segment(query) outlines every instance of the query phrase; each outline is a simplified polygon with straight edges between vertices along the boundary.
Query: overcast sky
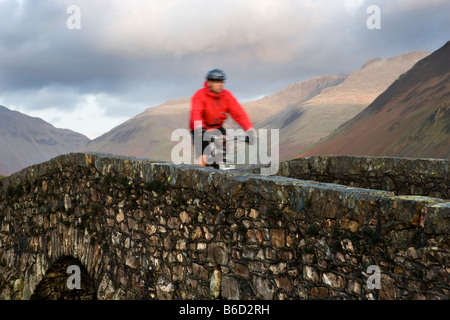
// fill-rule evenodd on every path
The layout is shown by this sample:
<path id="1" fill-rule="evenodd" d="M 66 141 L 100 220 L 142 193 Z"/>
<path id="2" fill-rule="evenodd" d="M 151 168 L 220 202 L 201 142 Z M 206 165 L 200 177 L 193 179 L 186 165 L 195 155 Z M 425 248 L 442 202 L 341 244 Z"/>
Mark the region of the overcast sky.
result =
<path id="1" fill-rule="evenodd" d="M 288 85 L 315 76 L 340 73 L 350 73 L 360 68 L 369 59 L 377 57 L 389 57 L 413 51 L 435 51 L 450 40 L 450 0 L 308 0 L 73 0 L 0 0 L 0 105 L 43 119 L 60 128 L 68 128 L 94 138 L 149 108 L 172 98 L 189 97 L 202 86 L 206 72 L 213 68 L 222 68 L 228 76 L 226 87 L 242 102 L 256 99 L 275 92 Z M 366 9 L 375 4 L 380 10 L 380 20 L 373 20 L 377 13 Z M 368 29 L 367 20 L 373 25 L 379 21 L 381 29 Z"/>

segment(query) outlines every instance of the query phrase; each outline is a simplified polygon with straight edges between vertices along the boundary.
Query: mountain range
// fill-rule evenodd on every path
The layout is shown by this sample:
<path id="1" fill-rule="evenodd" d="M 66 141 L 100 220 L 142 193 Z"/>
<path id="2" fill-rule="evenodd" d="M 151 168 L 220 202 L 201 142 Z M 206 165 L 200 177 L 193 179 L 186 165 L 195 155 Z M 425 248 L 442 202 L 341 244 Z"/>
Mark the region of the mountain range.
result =
<path id="1" fill-rule="evenodd" d="M 77 151 L 87 152 L 85 151 L 101 152 L 159 160 L 171 161 L 171 151 L 176 142 L 171 142 L 171 136 L 173 131 L 180 128 L 187 128 L 190 110 L 190 97 L 170 100 L 159 106 L 149 108 L 82 147 Z M 286 106 L 298 101 L 307 99 L 317 94 L 324 88 L 340 83 L 345 79 L 345 75 L 327 76 L 314 78 L 300 83 L 291 85 L 279 92 L 261 99 L 242 104 L 255 126 L 269 117 L 273 115 Z M 236 127 L 235 122 L 230 117 L 223 125 L 228 128 Z M 183 142 L 190 144 L 191 140 Z"/>
<path id="2" fill-rule="evenodd" d="M 58 155 L 68 153 L 72 151 L 76 148 L 86 144 L 90 140 L 86 136 L 67 129 L 59 129 L 47 122 L 39 118 L 31 117 L 17 111 L 13 111 L 3 106 L 0 106 L 0 175 L 8 175 L 28 166 L 46 161 Z"/>
<path id="3" fill-rule="evenodd" d="M 339 84 L 325 89 L 317 95 L 305 101 L 300 101 L 285 108 L 260 124 L 261 128 L 280 128 L 280 159 L 287 159 L 291 158 L 293 151 L 299 150 L 327 136 L 345 122 L 353 117 L 365 108 L 385 90 L 400 76 L 411 68 L 415 63 L 429 54 L 428 52 L 413 52 L 385 59 L 379 58 L 369 60 L 360 69 L 353 72 Z"/>
<path id="4" fill-rule="evenodd" d="M 300 157 L 329 154 L 342 155 L 389 156 L 425 158 L 439 158 L 450 159 L 450 40 L 443 47 L 417 62 L 411 69 L 394 82 L 364 110 L 350 120 L 346 122 L 330 135 L 315 145 L 295 156 Z"/>
<path id="5" fill-rule="evenodd" d="M 329 154 L 450 158 L 450 41 L 440 49 L 432 53 L 416 51 L 389 58 L 377 58 L 369 60 L 359 69 L 349 74 L 317 76 L 288 86 L 268 96 L 242 104 L 257 129 L 279 129 L 280 145 L 280 160 L 316 155 Z M 171 161 L 171 151 L 178 141 L 171 141 L 172 132 L 176 129 L 187 129 L 190 110 L 190 97 L 171 99 L 158 106 L 149 108 L 94 140 L 69 130 L 56 128 L 42 120 L 0 106 L 0 175 L 7 175 L 35 163 L 46 161 L 57 155 L 72 152 L 100 152 L 166 161 Z M 224 127 L 237 127 L 236 123 L 229 117 Z M 190 140 L 184 144 L 192 144 Z"/>
<path id="6" fill-rule="evenodd" d="M 411 68 L 416 62 L 429 54 L 428 52 L 413 52 L 386 59 L 378 58 L 367 61 L 362 68 L 350 74 L 340 74 L 315 77 L 289 86 L 273 94 L 254 101 L 243 103 L 244 108 L 253 122 L 255 128 L 279 129 L 280 143 L 280 160 L 287 159 L 292 155 L 293 151 L 300 150 L 326 136 L 366 107 L 394 81 L 402 74 Z M 177 142 L 171 141 L 171 134 L 175 129 L 187 127 L 190 109 L 190 97 L 171 100 L 161 105 L 146 110 L 82 147 L 78 151 L 103 152 L 158 160 L 171 161 L 171 150 Z M 236 123 L 230 117 L 226 122 L 225 127 L 235 127 Z M 187 144 L 192 141 L 183 141 Z"/>

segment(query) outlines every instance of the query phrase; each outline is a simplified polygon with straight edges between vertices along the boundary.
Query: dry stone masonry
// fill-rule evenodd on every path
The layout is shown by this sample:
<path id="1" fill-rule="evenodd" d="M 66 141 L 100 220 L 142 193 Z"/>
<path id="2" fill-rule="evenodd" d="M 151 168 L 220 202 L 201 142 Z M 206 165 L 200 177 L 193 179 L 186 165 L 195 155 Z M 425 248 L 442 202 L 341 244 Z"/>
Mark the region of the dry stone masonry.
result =
<path id="1" fill-rule="evenodd" d="M 106 155 L 75 153 L 57 157 L 48 162 L 30 167 L 0 180 L 0 299 L 30 299 L 67 297 L 61 276 L 68 263 L 79 263 L 82 268 L 84 289 L 80 299 L 394 299 L 448 299 L 450 295 L 450 206 L 447 187 L 442 186 L 448 179 L 448 171 L 433 169 L 433 197 L 395 194 L 392 189 L 385 191 L 277 176 L 265 176 L 243 171 L 221 171 L 205 168 Z M 349 179 L 360 180 L 357 170 L 345 166 L 341 159 L 308 159 L 333 170 L 332 174 L 349 173 Z M 300 168 L 299 162 L 280 163 L 280 174 L 289 175 Z M 373 286 L 373 267 L 379 268 L 379 288 Z M 390 171 L 389 177 L 397 187 L 395 171 Z M 424 172 L 419 188 L 427 190 Z M 333 161 L 342 161 L 340 168 L 328 165 Z"/>
<path id="2" fill-rule="evenodd" d="M 316 156 L 314 157 L 300 158 L 288 161 L 281 162 L 278 174 L 282 176 L 305 180 L 311 180 L 357 187 L 390 191 L 398 195 L 416 195 L 450 199 L 450 176 L 449 161 L 442 159 L 419 159 L 387 157 L 337 156 Z"/>

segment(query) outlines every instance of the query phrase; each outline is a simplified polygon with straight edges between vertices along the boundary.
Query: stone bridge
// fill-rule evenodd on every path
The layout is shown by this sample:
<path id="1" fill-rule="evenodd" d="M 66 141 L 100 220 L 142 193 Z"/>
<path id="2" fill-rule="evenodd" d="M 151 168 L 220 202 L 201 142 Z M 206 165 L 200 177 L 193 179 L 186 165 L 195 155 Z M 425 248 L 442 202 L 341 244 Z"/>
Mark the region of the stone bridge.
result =
<path id="1" fill-rule="evenodd" d="M 226 171 L 108 155 L 76 153 L 57 157 L 47 162 L 29 167 L 0 181 L 0 299 L 344 299 L 448 299 L 450 295 L 450 214 L 448 161 L 440 160 L 353 157 L 315 157 L 279 163 L 279 176 L 261 176 L 254 170 Z M 81 289 L 69 287 L 68 266 L 80 267 Z"/>

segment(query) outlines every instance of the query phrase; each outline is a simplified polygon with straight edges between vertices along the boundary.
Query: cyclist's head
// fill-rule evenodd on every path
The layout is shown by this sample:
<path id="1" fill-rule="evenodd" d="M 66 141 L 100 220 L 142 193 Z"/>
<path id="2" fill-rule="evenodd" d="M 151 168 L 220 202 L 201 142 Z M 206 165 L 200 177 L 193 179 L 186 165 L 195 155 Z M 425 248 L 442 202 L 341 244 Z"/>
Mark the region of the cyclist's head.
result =
<path id="1" fill-rule="evenodd" d="M 226 79 L 225 73 L 222 70 L 218 69 L 213 69 L 207 72 L 206 79 L 208 81 L 225 81 Z"/>
<path id="2" fill-rule="evenodd" d="M 223 85 L 226 78 L 226 77 L 223 71 L 219 69 L 213 69 L 207 72 L 206 78 L 210 91 L 211 91 L 215 93 L 221 93 L 223 90 Z"/>

